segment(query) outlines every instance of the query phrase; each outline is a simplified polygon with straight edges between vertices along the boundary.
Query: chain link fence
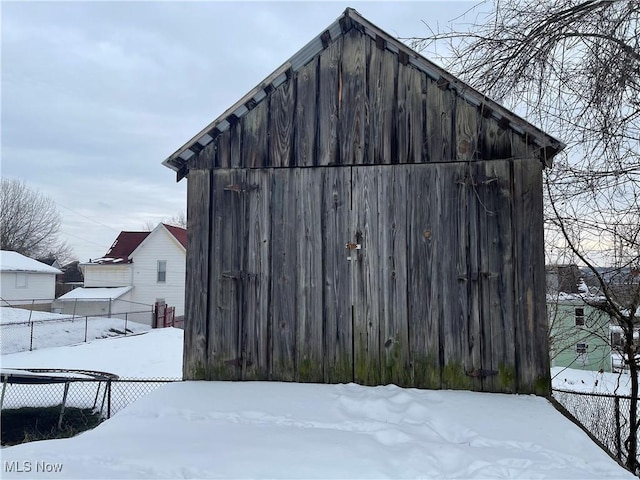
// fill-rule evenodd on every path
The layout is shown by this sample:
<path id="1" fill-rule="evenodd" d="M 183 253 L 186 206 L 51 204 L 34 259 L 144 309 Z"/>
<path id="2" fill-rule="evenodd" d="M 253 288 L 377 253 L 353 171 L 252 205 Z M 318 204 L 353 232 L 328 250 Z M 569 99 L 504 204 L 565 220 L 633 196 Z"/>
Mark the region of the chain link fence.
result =
<path id="1" fill-rule="evenodd" d="M 17 415 L 21 415 L 21 422 L 26 430 L 39 422 L 42 428 L 45 413 L 50 416 L 53 411 L 53 429 L 60 431 L 62 437 L 71 415 L 78 412 L 85 412 L 85 417 L 92 416 L 94 421 L 83 429 L 91 428 L 121 411 L 129 405 L 167 383 L 182 381 L 178 378 L 120 379 L 112 375 L 99 372 L 91 372 L 64 370 L 3 370 L 0 403 L 2 426 L 2 445 L 7 444 L 11 435 L 15 436 L 15 432 L 10 432 L 5 429 Z M 19 439 L 22 434 L 18 432 Z"/>
<path id="2" fill-rule="evenodd" d="M 54 315 L 50 314 L 50 318 L 38 320 L 38 316 L 34 316 L 35 320 L 4 322 L 0 323 L 0 354 L 7 354 L 38 349 L 69 345 L 86 342 L 99 338 L 122 336 L 146 331 L 151 327 L 147 324 L 137 322 L 142 316 L 151 318 L 153 311 L 124 312 L 117 317 L 112 315 L 96 316 L 74 316 Z M 2 314 L 8 309 L 4 306 Z M 42 312 L 33 312 L 38 313 L 42 316 Z"/>
<path id="3" fill-rule="evenodd" d="M 608 449 L 610 453 L 623 463 L 627 460 L 627 452 L 624 443 L 629 434 L 629 417 L 631 397 L 603 394 L 587 393 L 554 389 L 552 395 L 576 420 Z M 640 462 L 640 454 L 637 458 Z"/>

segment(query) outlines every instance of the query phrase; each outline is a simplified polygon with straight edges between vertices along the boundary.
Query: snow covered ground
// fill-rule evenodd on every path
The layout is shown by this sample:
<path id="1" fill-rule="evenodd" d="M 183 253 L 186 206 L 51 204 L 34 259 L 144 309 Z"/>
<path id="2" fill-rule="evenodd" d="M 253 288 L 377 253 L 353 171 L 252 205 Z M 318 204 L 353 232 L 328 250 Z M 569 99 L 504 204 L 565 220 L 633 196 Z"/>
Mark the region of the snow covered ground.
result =
<path id="1" fill-rule="evenodd" d="M 567 390 L 588 393 L 608 394 L 613 395 L 626 396 L 630 394 L 630 376 L 626 373 L 614 373 L 589 371 L 559 367 L 551 368 L 552 386 L 555 389 Z"/>
<path id="2" fill-rule="evenodd" d="M 90 340 L 123 335 L 126 329 L 127 333 L 136 333 L 150 330 L 150 326 L 117 318 L 95 317 L 75 317 L 53 313 L 32 311 L 18 308 L 0 307 L 0 353 L 3 355 L 17 352 L 28 351 L 30 347 L 34 350 L 75 344 Z"/>
<path id="3" fill-rule="evenodd" d="M 95 370 L 116 374 L 122 378 L 182 378 L 182 353 L 183 331 L 175 328 L 152 329 L 144 334 L 122 337 L 102 339 L 76 345 L 42 349 L 1 356 L 2 368 L 45 368 Z"/>
<path id="4" fill-rule="evenodd" d="M 39 471 L 36 478 L 434 478 L 573 478 L 577 479 L 634 478 L 596 446 L 583 432 L 557 412 L 545 399 L 529 396 L 407 389 L 391 386 L 376 387 L 258 382 L 179 382 L 166 385 L 136 402 L 96 428 L 74 438 L 29 443 L 2 449 L 3 478 L 24 478 L 24 474 L 8 470 L 7 466 L 23 466 L 26 461 L 35 473 L 39 461 L 41 469 L 58 465 L 59 473 Z"/>
<path id="5" fill-rule="evenodd" d="M 407 389 L 391 386 L 376 387 L 258 382 L 179 382 L 164 385 L 127 407 L 95 429 L 70 439 L 34 442 L 2 449 L 2 478 L 438 478 L 634 478 L 596 446 L 582 431 L 556 411 L 547 400 L 532 396 Z M 180 377 L 182 362 L 182 330 L 167 328 L 129 337 L 103 339 L 81 344 L 2 356 L 2 368 L 38 367 L 92 369 L 111 372 L 126 377 Z M 566 372 L 557 378 L 572 377 L 576 371 Z"/>

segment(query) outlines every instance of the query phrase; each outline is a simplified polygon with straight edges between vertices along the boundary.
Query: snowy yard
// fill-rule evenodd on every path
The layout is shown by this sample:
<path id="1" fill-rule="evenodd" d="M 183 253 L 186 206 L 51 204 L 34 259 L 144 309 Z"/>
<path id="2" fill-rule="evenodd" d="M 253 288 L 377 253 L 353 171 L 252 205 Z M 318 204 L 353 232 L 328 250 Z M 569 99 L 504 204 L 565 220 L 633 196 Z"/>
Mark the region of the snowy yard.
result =
<path id="1" fill-rule="evenodd" d="M 256 382 L 180 382 L 164 385 L 123 410 L 97 428 L 70 439 L 35 442 L 2 449 L 3 478 L 24 478 L 25 464 L 40 478 L 545 478 L 634 478 L 599 449 L 584 433 L 555 410 L 545 399 L 532 396 L 407 389 L 391 386 L 376 387 Z M 169 328 L 129 337 L 102 339 L 83 344 L 1 356 L 3 368 L 72 368 L 108 371 L 125 377 L 180 377 L 182 362 L 182 330 Z M 583 385 L 571 370 L 557 378 L 574 378 L 575 383 Z M 62 472 L 35 471 L 57 464 Z"/>
<path id="2" fill-rule="evenodd" d="M 147 331 L 151 328 L 150 326 L 118 318 L 94 317 L 75 317 L 53 313 L 32 311 L 18 308 L 0 307 L 0 351 L 2 355 L 26 351 L 77 344 L 85 341 L 122 335 Z"/>
<path id="3" fill-rule="evenodd" d="M 630 394 L 630 376 L 626 373 L 614 373 L 590 371 L 560 367 L 551 367 L 552 385 L 554 389 L 567 390 L 578 392 L 626 396 Z"/>
<path id="4" fill-rule="evenodd" d="M 166 385 L 133 404 L 95 429 L 69 439 L 29 443 L 3 449 L 4 478 L 21 478 L 23 474 L 7 471 L 6 465 L 20 466 L 25 462 L 60 465 L 61 473 L 38 472 L 38 478 L 185 478 L 572 478 L 580 479 L 635 478 L 605 454 L 580 430 L 556 411 L 545 399 L 529 396 L 408 389 L 391 386 L 376 387 L 258 382 L 181 382 Z"/>

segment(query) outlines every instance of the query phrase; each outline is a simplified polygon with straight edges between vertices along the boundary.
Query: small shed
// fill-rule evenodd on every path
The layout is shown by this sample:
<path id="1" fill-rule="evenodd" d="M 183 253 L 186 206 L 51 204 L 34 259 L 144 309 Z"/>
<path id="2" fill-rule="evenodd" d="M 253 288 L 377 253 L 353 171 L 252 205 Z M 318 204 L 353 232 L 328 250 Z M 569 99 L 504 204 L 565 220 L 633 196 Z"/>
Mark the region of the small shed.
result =
<path id="1" fill-rule="evenodd" d="M 162 163 L 188 179 L 188 232 L 184 367 L 184 379 L 298 381 L 463 389 L 498 392 L 548 393 L 550 387 L 543 245 L 542 172 L 563 144 L 466 85 L 349 8 L 336 21 L 224 113 Z"/>
<path id="2" fill-rule="evenodd" d="M 2 250 L 0 254 L 0 307 L 18 307 L 36 310 L 49 311 L 55 294 L 56 276 L 63 272 L 59 269 L 23 255 L 17 252 Z"/>

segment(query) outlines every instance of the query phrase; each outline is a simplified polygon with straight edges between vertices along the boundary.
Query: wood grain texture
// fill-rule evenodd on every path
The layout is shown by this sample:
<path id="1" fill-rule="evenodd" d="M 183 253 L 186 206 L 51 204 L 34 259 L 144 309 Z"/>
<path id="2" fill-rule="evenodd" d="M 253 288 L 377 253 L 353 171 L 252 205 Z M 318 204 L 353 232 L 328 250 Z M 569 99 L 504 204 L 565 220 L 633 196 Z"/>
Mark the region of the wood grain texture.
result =
<path id="1" fill-rule="evenodd" d="M 428 79 L 427 86 L 427 101 L 426 105 L 427 117 L 427 133 L 428 155 L 430 162 L 436 162 L 451 161 L 455 159 L 455 153 L 453 147 L 453 138 L 452 125 L 453 111 L 455 103 L 455 97 L 450 90 L 444 90 L 438 87 L 434 81 Z"/>
<path id="2" fill-rule="evenodd" d="M 207 367 L 209 363 L 208 352 L 208 335 L 209 321 L 207 295 L 209 291 L 208 284 L 208 259 L 210 255 L 210 236 L 209 222 L 211 210 L 210 199 L 211 177 L 211 170 L 190 170 L 189 175 L 189 187 L 187 196 L 188 242 L 186 261 L 186 279 L 185 288 L 187 292 L 185 306 L 185 343 L 183 363 L 183 375 L 185 379 L 194 380 L 201 380 L 207 378 Z"/>
<path id="3" fill-rule="evenodd" d="M 322 211 L 323 182 L 318 180 L 318 169 L 296 169 L 295 176 L 297 189 L 296 234 L 297 263 L 296 306 L 296 381 L 309 382 L 316 382 L 324 377 L 323 356 L 324 352 L 323 345 L 323 257 L 319 254 L 323 251 L 321 223 Z"/>
<path id="4" fill-rule="evenodd" d="M 365 121 L 365 111 L 368 107 L 365 88 L 366 76 L 366 47 L 365 38 L 353 28 L 343 36 L 343 47 L 340 65 L 338 106 L 338 120 L 340 163 L 348 165 L 358 165 L 364 162 Z"/>
<path id="5" fill-rule="evenodd" d="M 241 166 L 252 168 L 262 167 L 268 165 L 268 148 L 267 139 L 269 138 L 280 147 L 283 143 L 287 143 L 287 149 L 280 155 L 286 155 L 290 141 L 287 142 L 287 134 L 291 132 L 291 125 L 286 123 L 285 115 L 286 114 L 276 115 L 283 130 L 276 136 L 273 131 L 270 136 L 264 135 L 265 127 L 267 124 L 269 112 L 280 112 L 283 110 L 276 108 L 269 111 L 267 102 L 262 101 L 241 119 L 242 126 L 241 161 Z M 284 84 L 272 94 L 272 98 L 278 98 L 279 94 L 285 89 L 287 84 Z M 285 141 L 280 141 L 282 137 Z"/>
<path id="6" fill-rule="evenodd" d="M 378 220 L 379 284 L 380 292 L 377 296 L 380 307 L 380 338 L 381 374 L 380 382 L 384 384 L 411 385 L 410 352 L 409 346 L 408 289 L 408 269 L 407 250 L 408 218 L 406 204 L 408 179 L 415 169 L 410 166 L 380 167 L 378 210 Z"/>
<path id="7" fill-rule="evenodd" d="M 407 179 L 407 196 L 413 200 L 407 204 L 408 218 L 407 224 L 408 250 L 408 321 L 410 362 L 412 371 L 412 385 L 421 388 L 439 389 L 442 384 L 441 376 L 439 311 L 433 302 L 438 300 L 437 266 L 438 260 L 447 250 L 447 246 L 437 239 L 439 193 L 435 187 L 436 169 L 429 165 L 420 165 L 411 169 Z"/>
<path id="8" fill-rule="evenodd" d="M 385 180 L 380 174 L 380 166 L 352 167 L 352 224 L 356 227 L 349 241 L 361 245 L 361 250 L 351 250 L 352 274 L 352 288 L 355 382 L 367 385 L 377 385 L 381 381 L 380 336 L 380 296 L 381 292 L 380 277 L 380 249 L 378 233 L 383 226 L 379 224 L 380 182 Z"/>
<path id="9" fill-rule="evenodd" d="M 244 167 L 246 164 L 242 156 L 242 123 L 236 122 L 231 125 L 228 131 L 229 133 L 229 167 L 234 168 Z"/>
<path id="10" fill-rule="evenodd" d="M 246 179 L 244 169 L 214 170 L 211 188 L 212 208 L 211 237 L 212 256 L 210 261 L 209 330 L 209 358 L 214 378 L 221 380 L 241 380 L 243 362 L 242 353 L 244 310 L 244 293 L 243 263 L 245 252 L 244 231 L 246 226 L 245 211 L 245 199 L 243 193 L 233 189 L 233 185 L 243 185 Z"/>
<path id="11" fill-rule="evenodd" d="M 517 348 L 516 352 L 518 387 L 520 391 L 530 391 L 540 394 L 548 394 L 550 387 L 545 291 L 543 237 L 542 196 L 542 164 L 537 161 L 517 160 L 513 162 L 514 196 L 517 200 L 514 206 L 513 224 L 516 232 L 521 233 L 516 238 L 514 253 L 516 276 L 516 301 L 518 321 L 516 331 Z"/>
<path id="12" fill-rule="evenodd" d="M 367 44 L 370 50 L 367 76 L 368 107 L 365 112 L 366 130 L 366 138 L 365 142 L 366 154 L 363 162 L 373 164 L 384 164 L 397 163 L 397 155 L 395 145 L 397 141 L 397 119 L 399 102 L 395 95 L 395 84 L 397 76 L 397 56 L 386 50 L 380 50 L 371 39 Z"/>
<path id="13" fill-rule="evenodd" d="M 247 380 L 269 380 L 269 300 L 271 276 L 271 245 L 270 236 L 272 219 L 270 205 L 272 169 L 254 169 L 246 172 L 247 191 L 245 192 L 247 217 L 245 266 L 244 268 L 246 283 L 244 290 L 244 330 L 242 350 L 243 366 L 242 379 Z"/>
<path id="14" fill-rule="evenodd" d="M 353 381 L 353 345 L 351 280 L 353 265 L 348 259 L 349 252 L 344 246 L 353 238 L 351 218 L 351 168 L 329 168 L 323 170 L 318 180 L 322 180 L 322 207 L 321 228 L 323 268 L 323 301 L 324 323 L 323 327 L 324 373 L 323 381 L 330 383 L 345 383 Z"/>
<path id="15" fill-rule="evenodd" d="M 299 166 L 312 166 L 316 164 L 316 138 L 319 120 L 318 105 L 318 79 L 319 59 L 315 59 L 297 72 L 296 79 L 296 97 L 294 143 L 295 147 L 295 164 Z"/>
<path id="16" fill-rule="evenodd" d="M 216 168 L 229 168 L 231 165 L 230 134 L 230 130 L 227 130 L 219 135 L 215 141 L 217 147 L 216 162 L 215 164 Z"/>
<path id="17" fill-rule="evenodd" d="M 397 123 L 396 160 L 392 163 L 422 163 L 428 161 L 426 126 L 426 108 L 427 102 L 426 85 L 427 79 L 425 74 L 408 65 L 404 66 L 400 65 L 398 70 L 397 93 L 398 110 L 397 115 Z"/>
<path id="18" fill-rule="evenodd" d="M 271 211 L 271 242 L 272 265 L 271 306 L 272 368 L 270 379 L 281 381 L 292 381 L 296 379 L 296 327 L 298 307 L 297 288 L 298 261 L 297 254 L 298 250 L 297 199 L 298 188 L 295 181 L 296 169 L 275 169 L 272 176 Z"/>
<path id="19" fill-rule="evenodd" d="M 456 103 L 455 128 L 455 156 L 458 161 L 470 161 L 479 158 L 478 143 L 480 119 L 477 108 L 459 97 Z"/>
<path id="20" fill-rule="evenodd" d="M 321 53 L 319 60 L 318 82 L 317 125 L 318 131 L 317 158 L 315 164 L 320 165 L 333 165 L 337 163 L 339 155 L 338 110 L 338 105 L 342 95 L 342 85 L 340 75 L 340 65 L 343 40 L 341 36 Z"/>
<path id="21" fill-rule="evenodd" d="M 278 87 L 271 95 L 268 102 L 263 102 L 263 104 L 269 103 L 268 117 L 268 135 L 264 136 L 264 130 L 266 130 L 266 125 L 262 127 L 262 137 L 269 140 L 269 165 L 277 167 L 285 166 L 286 167 L 295 165 L 295 160 L 293 156 L 294 122 L 294 117 L 296 101 L 296 90 L 294 80 L 291 79 Z"/>

